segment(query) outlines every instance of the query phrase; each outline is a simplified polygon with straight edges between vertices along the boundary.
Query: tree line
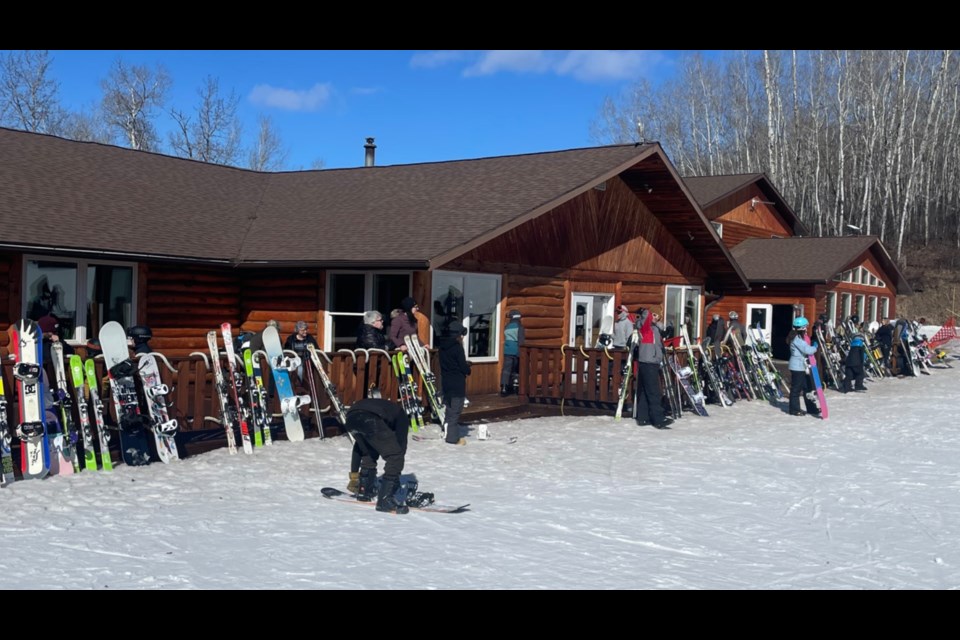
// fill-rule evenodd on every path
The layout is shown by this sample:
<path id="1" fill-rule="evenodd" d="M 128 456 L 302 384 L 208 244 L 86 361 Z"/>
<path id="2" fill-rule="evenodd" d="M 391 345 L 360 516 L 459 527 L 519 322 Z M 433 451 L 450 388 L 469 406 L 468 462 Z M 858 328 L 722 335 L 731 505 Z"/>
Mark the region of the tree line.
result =
<path id="1" fill-rule="evenodd" d="M 245 145 L 241 122 L 237 114 L 240 99 L 234 91 L 223 92 L 216 77 L 208 76 L 197 90 L 197 102 L 190 110 L 168 105 L 167 97 L 174 81 L 163 66 L 130 65 L 118 58 L 100 82 L 101 100 L 89 110 L 69 111 L 62 106 L 58 83 L 51 72 L 53 59 L 47 51 L 26 50 L 0 53 L 0 126 L 60 136 L 70 139 L 123 145 L 134 149 L 161 152 L 205 162 L 242 167 L 260 171 L 271 171 L 285 168 L 288 152 L 272 120 L 263 114 L 258 117 L 257 128 Z M 157 130 L 161 118 L 169 118 L 170 130 L 164 140 Z M 323 166 L 318 161 L 313 168 Z"/>
<path id="2" fill-rule="evenodd" d="M 590 129 L 593 139 L 606 144 L 650 140 L 659 141 L 683 176 L 699 176 L 765 172 L 814 235 L 845 235 L 855 232 L 877 235 L 900 256 L 906 246 L 946 241 L 960 247 L 960 121 L 960 69 L 955 51 L 886 50 L 882 51 L 769 51 L 729 53 L 713 59 L 696 53 L 681 58 L 677 75 L 657 87 L 641 79 L 616 97 L 607 97 Z"/>

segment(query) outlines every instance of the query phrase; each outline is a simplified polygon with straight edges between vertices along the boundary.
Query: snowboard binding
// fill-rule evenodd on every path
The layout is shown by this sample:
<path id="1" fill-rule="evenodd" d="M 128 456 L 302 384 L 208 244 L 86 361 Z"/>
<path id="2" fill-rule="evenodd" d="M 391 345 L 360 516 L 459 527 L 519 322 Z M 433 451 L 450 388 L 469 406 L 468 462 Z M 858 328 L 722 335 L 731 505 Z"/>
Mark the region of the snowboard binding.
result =
<path id="1" fill-rule="evenodd" d="M 17 437 L 22 441 L 30 439 L 41 438 L 44 434 L 44 424 L 41 422 L 24 422 L 17 426 L 16 433 Z"/>

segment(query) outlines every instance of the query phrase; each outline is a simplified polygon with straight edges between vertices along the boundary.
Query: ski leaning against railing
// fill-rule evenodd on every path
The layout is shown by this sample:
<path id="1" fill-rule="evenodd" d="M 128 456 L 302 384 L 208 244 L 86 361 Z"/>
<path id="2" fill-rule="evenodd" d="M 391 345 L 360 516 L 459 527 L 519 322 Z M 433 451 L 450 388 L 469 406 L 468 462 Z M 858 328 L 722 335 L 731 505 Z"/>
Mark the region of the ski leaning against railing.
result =
<path id="1" fill-rule="evenodd" d="M 419 340 L 411 335 L 407 335 L 404 339 L 410 356 L 420 375 L 426 393 L 435 418 L 441 425 L 445 424 L 445 407 L 436 386 L 436 376 L 431 369 L 428 351 L 420 345 Z"/>

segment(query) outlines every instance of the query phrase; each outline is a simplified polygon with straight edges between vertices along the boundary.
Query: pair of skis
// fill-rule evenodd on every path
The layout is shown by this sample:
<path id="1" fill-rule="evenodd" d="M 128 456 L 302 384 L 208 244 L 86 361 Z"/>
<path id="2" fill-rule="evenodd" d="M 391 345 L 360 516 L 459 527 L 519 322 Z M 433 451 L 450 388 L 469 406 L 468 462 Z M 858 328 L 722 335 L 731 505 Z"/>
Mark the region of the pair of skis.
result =
<path id="1" fill-rule="evenodd" d="M 436 385 L 437 379 L 430 366 L 430 358 L 428 350 L 419 344 L 419 340 L 411 335 L 404 338 L 407 348 L 407 352 L 417 368 L 435 418 L 439 421 L 440 425 L 445 425 L 445 408 L 440 394 Z"/>
<path id="2" fill-rule="evenodd" d="M 410 420 L 410 430 L 419 434 L 420 428 L 424 426 L 423 413 L 423 408 L 419 398 L 417 385 L 414 379 L 407 355 L 403 352 L 398 352 L 392 356 L 392 363 L 395 374 L 398 380 L 400 403 Z"/>

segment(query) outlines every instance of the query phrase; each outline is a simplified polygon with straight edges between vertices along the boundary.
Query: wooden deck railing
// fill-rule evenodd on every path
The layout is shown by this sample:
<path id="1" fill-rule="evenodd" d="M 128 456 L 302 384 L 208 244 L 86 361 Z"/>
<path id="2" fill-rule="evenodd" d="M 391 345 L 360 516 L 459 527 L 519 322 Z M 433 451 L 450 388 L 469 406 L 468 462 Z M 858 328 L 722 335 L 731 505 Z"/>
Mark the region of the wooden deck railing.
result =
<path id="1" fill-rule="evenodd" d="M 219 427 L 219 406 L 215 396 L 213 376 L 208 354 L 158 360 L 162 381 L 172 390 L 168 397 L 182 430 L 191 431 Z M 340 399 L 348 405 L 364 397 L 371 384 L 378 386 L 383 398 L 397 398 L 398 385 L 389 356 L 381 352 L 358 351 L 321 354 L 321 359 L 328 374 L 337 388 Z M 10 362 L 3 362 L 2 373 L 8 404 L 8 422 L 13 428 L 18 422 L 17 392 Z M 115 421 L 103 359 L 95 359 L 100 385 L 98 391 L 102 400 L 109 408 L 110 420 Z M 318 378 L 315 376 L 321 415 L 330 415 L 330 402 Z M 270 371 L 266 360 L 260 359 L 265 385 L 268 390 L 272 388 Z M 299 393 L 308 393 L 306 380 L 301 383 L 295 371 L 291 376 L 295 390 Z M 279 399 L 274 397 L 271 402 L 271 412 L 280 415 Z M 433 370 L 438 370 L 437 352 L 431 354 Z M 53 371 L 47 366 L 47 380 L 54 382 Z M 67 380 L 72 395 L 72 382 Z"/>
<path id="2" fill-rule="evenodd" d="M 582 349 L 575 347 L 522 347 L 520 357 L 520 394 L 534 400 L 563 400 L 606 405 L 616 405 L 627 355 L 625 350 Z"/>

